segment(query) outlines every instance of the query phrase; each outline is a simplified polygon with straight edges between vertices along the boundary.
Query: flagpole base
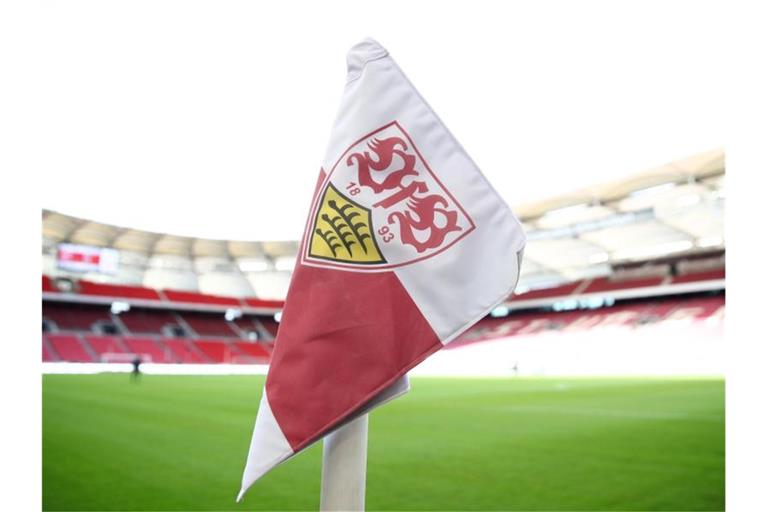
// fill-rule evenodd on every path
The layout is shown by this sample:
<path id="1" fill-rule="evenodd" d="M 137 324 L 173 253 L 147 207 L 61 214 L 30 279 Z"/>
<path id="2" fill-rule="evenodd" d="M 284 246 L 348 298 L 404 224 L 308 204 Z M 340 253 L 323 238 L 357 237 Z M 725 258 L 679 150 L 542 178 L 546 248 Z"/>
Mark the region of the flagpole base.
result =
<path id="1" fill-rule="evenodd" d="M 320 507 L 320 511 L 363 511 L 365 507 L 368 419 L 368 414 L 364 414 L 325 437 L 323 445 L 323 454 L 322 477 Z"/>

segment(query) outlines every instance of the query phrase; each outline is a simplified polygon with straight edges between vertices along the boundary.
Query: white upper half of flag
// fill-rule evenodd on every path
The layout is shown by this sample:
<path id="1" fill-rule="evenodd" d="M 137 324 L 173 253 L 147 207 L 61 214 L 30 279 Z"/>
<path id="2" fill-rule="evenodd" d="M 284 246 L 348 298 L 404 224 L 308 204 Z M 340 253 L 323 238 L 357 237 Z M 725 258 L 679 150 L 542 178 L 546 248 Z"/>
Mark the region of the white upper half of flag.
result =
<path id="1" fill-rule="evenodd" d="M 436 230 L 403 229 L 402 219 L 418 219 L 424 215 L 413 207 L 413 202 L 400 201 L 388 208 L 372 207 L 372 234 L 386 262 L 367 266 L 370 271 L 391 267 L 444 343 L 450 341 L 514 291 L 526 237 L 521 225 L 505 202 L 487 181 L 477 166 L 382 46 L 368 38 L 352 48 L 347 56 L 348 70 L 347 81 L 323 165 L 328 175 L 327 181 L 349 197 L 368 206 L 387 206 L 396 202 L 399 194 L 421 187 L 415 195 L 422 199 L 432 197 L 442 201 L 435 207 L 452 214 L 456 228 L 448 231 L 436 247 L 424 248 L 423 240 Z M 415 174 L 398 178 L 392 175 L 406 167 L 401 159 L 393 157 L 390 168 L 373 175 L 373 182 L 381 183 L 392 177 L 399 181 L 399 189 L 378 193 L 370 187 L 362 186 L 357 176 L 360 171 L 360 155 L 367 155 L 371 162 L 381 161 L 384 141 L 400 138 L 405 144 L 396 148 L 404 158 L 413 157 Z M 434 226 L 445 229 L 446 216 L 436 215 Z M 313 264 L 311 258 L 304 257 L 304 263 Z M 367 270 L 358 266 L 355 271 Z"/>

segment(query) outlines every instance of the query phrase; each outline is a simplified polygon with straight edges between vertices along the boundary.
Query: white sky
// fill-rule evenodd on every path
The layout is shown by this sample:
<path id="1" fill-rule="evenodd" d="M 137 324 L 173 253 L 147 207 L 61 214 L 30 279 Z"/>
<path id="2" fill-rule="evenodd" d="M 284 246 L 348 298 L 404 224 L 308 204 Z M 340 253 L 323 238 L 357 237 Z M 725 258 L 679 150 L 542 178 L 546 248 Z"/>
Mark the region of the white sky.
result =
<path id="1" fill-rule="evenodd" d="M 386 47 L 512 207 L 611 179 L 724 145 L 723 90 L 727 79 L 719 27 L 723 13 L 698 3 L 551 3 L 431 2 L 132 2 L 114 3 L 71 1 L 45 4 L 26 39 L 35 61 L 19 102 L 30 112 L 20 130 L 33 133 L 38 145 L 31 157 L 46 172 L 40 183 L 43 207 L 104 222 L 162 232 L 212 238 L 255 240 L 298 239 L 345 78 L 345 53 L 350 46 L 369 35 Z"/>

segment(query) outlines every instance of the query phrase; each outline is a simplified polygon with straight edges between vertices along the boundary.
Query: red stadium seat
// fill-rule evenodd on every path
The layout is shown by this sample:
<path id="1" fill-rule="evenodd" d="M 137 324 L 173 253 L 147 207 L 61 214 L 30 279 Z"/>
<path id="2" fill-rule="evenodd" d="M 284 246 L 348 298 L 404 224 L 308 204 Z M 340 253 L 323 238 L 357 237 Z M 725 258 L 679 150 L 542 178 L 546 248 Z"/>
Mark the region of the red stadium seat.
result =
<path id="1" fill-rule="evenodd" d="M 138 334 L 163 334 L 163 328 L 168 325 L 178 325 L 178 321 L 171 312 L 159 309 L 149 309 L 131 308 L 131 310 L 120 314 L 119 318 L 125 326 L 131 333 Z"/>
<path id="2" fill-rule="evenodd" d="M 717 269 L 715 270 L 692 273 L 684 275 L 676 276 L 672 279 L 672 283 L 676 284 L 712 280 L 716 280 L 725 279 L 725 269 Z"/>
<path id="3" fill-rule="evenodd" d="M 254 298 L 249 297 L 244 299 L 244 301 L 248 306 L 256 308 L 275 309 L 282 309 L 284 305 L 284 301 L 280 300 L 274 300 Z"/>
<path id="4" fill-rule="evenodd" d="M 222 305 L 236 307 L 241 307 L 242 305 L 238 299 L 231 297 L 227 297 L 204 294 L 193 292 L 174 290 L 163 290 L 165 296 L 171 301 L 178 302 L 202 304 L 209 304 Z"/>
<path id="5" fill-rule="evenodd" d="M 45 362 L 51 362 L 60 360 L 48 343 L 44 336 L 43 338 L 42 349 L 42 360 Z"/>
<path id="6" fill-rule="evenodd" d="M 237 333 L 229 324 L 222 313 L 183 312 L 179 314 L 183 319 L 194 331 L 199 336 L 224 337 L 236 337 Z"/>
<path id="7" fill-rule="evenodd" d="M 56 323 L 59 329 L 63 330 L 86 331 L 91 331 L 93 324 L 100 321 L 111 322 L 111 318 L 109 314 L 109 310 L 107 306 L 100 306 L 83 304 L 63 303 L 44 301 L 42 308 L 42 313 L 43 317 Z"/>
<path id="8" fill-rule="evenodd" d="M 197 348 L 201 351 L 214 363 L 227 363 L 232 362 L 233 356 L 239 355 L 239 352 L 233 344 L 220 341 L 195 341 L 194 343 Z"/>
<path id="9" fill-rule="evenodd" d="M 512 300 L 526 300 L 564 296 L 572 294 L 582 283 L 582 281 L 578 281 L 576 282 L 570 283 L 556 287 L 533 290 L 512 296 Z"/>
<path id="10" fill-rule="evenodd" d="M 49 334 L 47 337 L 54 349 L 64 361 L 75 362 L 94 362 L 94 359 L 81 342 L 78 336 L 72 335 Z"/>
<path id="11" fill-rule="evenodd" d="M 258 317 L 258 321 L 272 336 L 274 338 L 276 337 L 279 329 L 279 323 L 275 321 L 272 317 Z"/>
<path id="12" fill-rule="evenodd" d="M 234 344 L 241 353 L 248 359 L 252 359 L 254 361 L 241 361 L 244 362 L 262 362 L 266 363 L 270 359 L 270 354 L 266 348 L 261 344 L 257 343 L 239 342 L 235 342 Z"/>
<path id="13" fill-rule="evenodd" d="M 658 286 L 662 284 L 664 277 L 648 277 L 650 278 L 614 280 L 608 278 L 598 278 L 591 281 L 581 293 L 585 294 L 590 293 L 628 289 L 644 287 Z"/>
<path id="14" fill-rule="evenodd" d="M 209 362 L 207 358 L 201 354 L 199 350 L 194 347 L 191 341 L 184 339 L 167 339 L 162 342 L 170 351 L 176 362 L 183 363 L 195 363 L 200 364 Z"/>
<path id="15" fill-rule="evenodd" d="M 132 298 L 152 300 L 162 300 L 157 291 L 149 288 L 136 286 L 96 283 L 84 280 L 79 280 L 79 290 L 81 294 L 125 298 Z"/>
<path id="16" fill-rule="evenodd" d="M 146 357 L 151 358 L 151 362 L 156 363 L 166 363 L 173 362 L 170 356 L 170 350 L 166 350 L 160 343 L 153 339 L 149 338 L 143 338 L 125 337 L 124 340 L 125 344 L 130 352 Z"/>
<path id="17" fill-rule="evenodd" d="M 84 335 L 84 340 L 89 344 L 93 351 L 101 358 L 106 354 L 125 353 L 125 349 L 119 337 L 110 336 Z"/>
<path id="18" fill-rule="evenodd" d="M 52 279 L 48 276 L 43 274 L 42 279 L 42 291 L 45 292 L 57 292 L 59 291 L 54 284 Z"/>

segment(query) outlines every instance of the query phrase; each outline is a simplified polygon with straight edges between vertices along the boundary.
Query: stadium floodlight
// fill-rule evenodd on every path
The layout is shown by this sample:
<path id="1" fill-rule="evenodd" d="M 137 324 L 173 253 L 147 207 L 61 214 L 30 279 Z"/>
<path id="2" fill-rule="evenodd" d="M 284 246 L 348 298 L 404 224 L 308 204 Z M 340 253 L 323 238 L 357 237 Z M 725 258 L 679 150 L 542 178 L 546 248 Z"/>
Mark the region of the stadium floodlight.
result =
<path id="1" fill-rule="evenodd" d="M 282 311 L 279 311 L 274 314 L 274 320 L 278 323 L 280 323 L 282 316 Z"/>
<path id="2" fill-rule="evenodd" d="M 117 315 L 129 311 L 131 307 L 129 303 L 122 301 L 116 301 L 111 303 L 110 310 L 112 314 Z"/>
<path id="3" fill-rule="evenodd" d="M 225 319 L 228 321 L 233 321 L 236 319 L 241 317 L 243 313 L 241 309 L 235 308 L 230 308 L 225 311 Z"/>

